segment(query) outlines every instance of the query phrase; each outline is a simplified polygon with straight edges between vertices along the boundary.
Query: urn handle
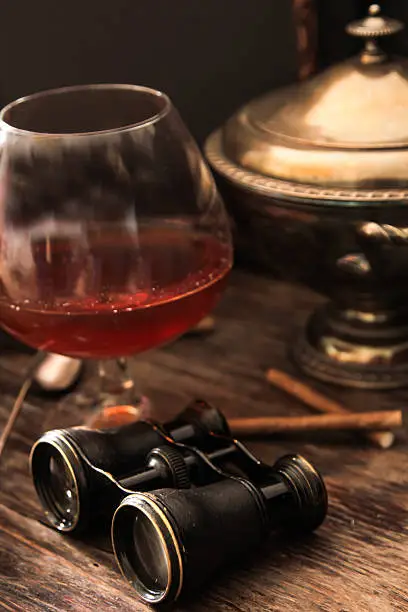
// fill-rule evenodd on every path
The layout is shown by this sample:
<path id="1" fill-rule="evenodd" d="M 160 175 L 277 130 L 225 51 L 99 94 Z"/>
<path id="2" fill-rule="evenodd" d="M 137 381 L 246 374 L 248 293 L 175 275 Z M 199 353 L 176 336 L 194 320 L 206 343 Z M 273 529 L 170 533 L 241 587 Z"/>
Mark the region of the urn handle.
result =
<path id="1" fill-rule="evenodd" d="M 355 277 L 365 278 L 378 281 L 386 279 L 408 279 L 408 227 L 372 222 L 361 222 L 356 227 L 356 240 L 359 246 L 359 252 L 349 252 L 337 260 L 336 264 L 339 269 Z"/>
<path id="2" fill-rule="evenodd" d="M 368 222 L 361 224 L 358 228 L 358 235 L 364 243 L 368 242 L 373 245 L 384 246 L 396 246 L 400 245 L 404 246 L 408 246 L 408 227 L 399 227 L 388 224 L 380 224 L 373 222 Z"/>
<path id="3" fill-rule="evenodd" d="M 372 222 L 365 222 L 357 225 L 357 240 L 373 274 L 377 279 L 384 278 L 404 278 L 408 279 L 408 227 Z"/>
<path id="4" fill-rule="evenodd" d="M 346 26 L 346 31 L 351 35 L 365 40 L 365 47 L 360 57 L 362 64 L 369 64 L 378 63 L 384 61 L 387 57 L 383 50 L 379 47 L 377 39 L 382 37 L 386 37 L 395 34 L 404 28 L 404 24 L 397 20 L 386 17 L 381 15 L 381 9 L 379 4 L 371 4 L 368 11 L 368 16 L 362 19 L 352 22 Z"/>

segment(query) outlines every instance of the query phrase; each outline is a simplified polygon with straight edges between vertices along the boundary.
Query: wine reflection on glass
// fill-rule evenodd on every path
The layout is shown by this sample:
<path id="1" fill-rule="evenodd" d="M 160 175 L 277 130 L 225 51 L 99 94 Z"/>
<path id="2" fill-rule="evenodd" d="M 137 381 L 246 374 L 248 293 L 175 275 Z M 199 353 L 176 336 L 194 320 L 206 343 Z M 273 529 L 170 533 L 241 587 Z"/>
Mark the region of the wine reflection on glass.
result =
<path id="1" fill-rule="evenodd" d="M 83 359 L 114 360 L 118 366 L 116 383 L 98 398 L 90 397 L 86 403 L 94 410 L 110 404 L 135 402 L 134 384 L 126 371 L 126 357 L 163 344 L 187 331 L 213 308 L 221 294 L 232 263 L 232 250 L 228 219 L 212 178 L 196 145 L 167 96 L 155 90 L 131 85 L 96 85 L 64 88 L 32 95 L 8 105 L 1 113 L 0 210 L 0 322 L 6 330 L 23 342 L 41 350 Z M 101 375 L 107 369 L 100 365 Z"/>

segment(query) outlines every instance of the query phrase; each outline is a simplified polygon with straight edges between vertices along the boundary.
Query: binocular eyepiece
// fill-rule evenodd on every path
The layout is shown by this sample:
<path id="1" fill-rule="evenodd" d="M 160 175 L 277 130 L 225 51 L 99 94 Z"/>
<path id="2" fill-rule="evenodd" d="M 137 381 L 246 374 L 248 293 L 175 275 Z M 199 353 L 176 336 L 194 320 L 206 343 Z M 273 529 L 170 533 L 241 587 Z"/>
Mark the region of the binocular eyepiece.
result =
<path id="1" fill-rule="evenodd" d="M 202 401 L 192 402 L 174 421 L 162 426 L 152 422 L 140 422 L 110 430 L 98 431 L 85 428 L 74 428 L 47 432 L 34 445 L 31 455 L 31 467 L 34 484 L 48 520 L 54 528 L 64 532 L 77 532 L 102 523 L 110 522 L 113 548 L 121 571 L 144 602 L 155 604 L 175 601 L 182 591 L 194 589 L 219 567 L 258 543 L 271 531 L 307 532 L 316 529 L 324 519 L 327 511 L 327 492 L 321 476 L 307 460 L 296 454 L 280 458 L 272 467 L 260 462 L 239 442 L 231 437 L 226 420 L 220 412 Z"/>

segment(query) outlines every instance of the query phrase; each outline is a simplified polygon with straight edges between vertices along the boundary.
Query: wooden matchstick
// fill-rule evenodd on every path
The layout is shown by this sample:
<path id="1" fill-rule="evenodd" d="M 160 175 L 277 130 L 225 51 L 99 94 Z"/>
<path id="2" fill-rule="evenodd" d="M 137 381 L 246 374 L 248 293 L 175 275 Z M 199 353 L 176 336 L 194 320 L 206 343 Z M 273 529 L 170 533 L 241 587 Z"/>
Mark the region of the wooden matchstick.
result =
<path id="1" fill-rule="evenodd" d="M 327 397 L 282 371 L 275 369 L 271 369 L 266 372 L 266 377 L 269 383 L 298 399 L 309 407 L 325 414 L 356 414 L 351 411 L 341 404 Z M 370 431 L 366 433 L 366 437 L 377 446 L 384 449 L 391 447 L 395 438 L 394 434 L 390 431 Z"/>
<path id="2" fill-rule="evenodd" d="M 262 417 L 229 419 L 229 425 L 234 435 L 265 435 L 277 433 L 293 433 L 307 431 L 346 430 L 363 430 L 367 431 L 402 428 L 403 423 L 402 412 L 398 410 L 385 411 L 358 413 L 347 413 L 285 417 Z"/>

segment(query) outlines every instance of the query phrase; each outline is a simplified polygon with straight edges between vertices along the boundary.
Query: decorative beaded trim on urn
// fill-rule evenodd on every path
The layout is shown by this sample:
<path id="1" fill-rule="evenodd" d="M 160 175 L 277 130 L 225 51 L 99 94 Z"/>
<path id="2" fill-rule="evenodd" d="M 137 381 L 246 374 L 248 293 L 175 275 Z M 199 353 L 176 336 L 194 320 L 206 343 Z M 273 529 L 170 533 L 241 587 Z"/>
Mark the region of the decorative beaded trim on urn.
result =
<path id="1" fill-rule="evenodd" d="M 221 132 L 219 131 L 210 135 L 205 146 L 206 157 L 213 168 L 226 178 L 243 188 L 259 192 L 265 195 L 282 196 L 307 199 L 358 202 L 367 202 L 400 201 L 408 200 L 408 190 L 389 189 L 385 190 L 354 190 L 334 188 L 327 188 L 316 186 L 299 184 L 261 175 L 238 166 L 229 160 L 222 151 Z"/>

